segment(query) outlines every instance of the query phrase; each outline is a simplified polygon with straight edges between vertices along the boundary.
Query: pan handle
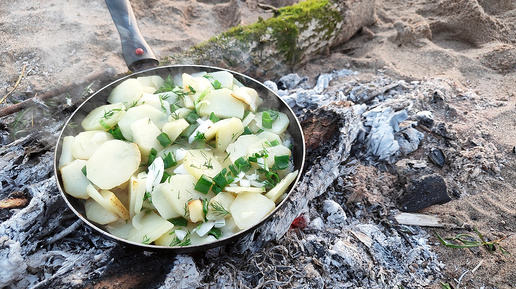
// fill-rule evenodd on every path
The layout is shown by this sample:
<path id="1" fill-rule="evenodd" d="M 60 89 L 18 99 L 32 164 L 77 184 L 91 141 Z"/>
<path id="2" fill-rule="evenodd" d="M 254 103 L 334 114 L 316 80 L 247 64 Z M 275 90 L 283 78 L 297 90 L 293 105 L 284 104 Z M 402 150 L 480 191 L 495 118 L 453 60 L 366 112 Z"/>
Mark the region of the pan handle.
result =
<path id="1" fill-rule="evenodd" d="M 107 6 L 120 36 L 122 47 L 123 57 L 130 71 L 138 71 L 158 66 L 159 62 L 152 51 L 150 47 L 146 42 L 140 32 L 131 6 L 129 0 L 104 0 Z"/>

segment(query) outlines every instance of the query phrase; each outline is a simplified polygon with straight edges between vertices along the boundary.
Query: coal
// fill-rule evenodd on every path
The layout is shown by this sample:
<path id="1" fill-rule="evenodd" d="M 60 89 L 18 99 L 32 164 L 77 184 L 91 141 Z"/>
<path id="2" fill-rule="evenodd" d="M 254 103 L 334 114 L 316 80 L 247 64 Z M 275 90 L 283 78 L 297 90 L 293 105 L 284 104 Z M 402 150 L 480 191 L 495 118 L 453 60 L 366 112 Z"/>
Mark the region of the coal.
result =
<path id="1" fill-rule="evenodd" d="M 400 210 L 407 212 L 416 212 L 433 205 L 442 204 L 452 201 L 447 192 L 447 186 L 443 177 L 436 174 L 426 175 L 412 181 L 407 185 L 406 192 L 398 201 L 400 205 Z"/>

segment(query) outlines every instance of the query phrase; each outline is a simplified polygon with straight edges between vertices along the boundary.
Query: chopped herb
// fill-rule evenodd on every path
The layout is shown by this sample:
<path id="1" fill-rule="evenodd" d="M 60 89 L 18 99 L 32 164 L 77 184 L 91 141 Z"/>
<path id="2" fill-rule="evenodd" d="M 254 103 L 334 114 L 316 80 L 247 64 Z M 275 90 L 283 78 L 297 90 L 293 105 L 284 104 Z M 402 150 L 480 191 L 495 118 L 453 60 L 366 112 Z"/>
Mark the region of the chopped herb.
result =
<path id="1" fill-rule="evenodd" d="M 109 133 L 116 139 L 121 140 L 126 140 L 121 131 L 120 127 L 117 125 L 114 127 L 109 129 L 108 132 Z"/>
<path id="2" fill-rule="evenodd" d="M 169 152 L 165 157 L 163 160 L 164 162 L 164 168 L 166 169 L 177 165 L 177 161 L 173 152 Z"/>
<path id="3" fill-rule="evenodd" d="M 183 210 L 184 208 L 184 217 L 187 218 L 189 217 L 189 210 L 188 203 L 189 202 L 185 203 Z"/>
<path id="4" fill-rule="evenodd" d="M 218 122 L 219 120 L 220 122 L 220 118 L 216 116 L 214 112 L 211 112 L 209 119 L 214 123 Z"/>
<path id="5" fill-rule="evenodd" d="M 81 172 L 85 175 L 83 176 L 87 176 L 87 171 L 86 164 L 81 170 Z"/>
<path id="6" fill-rule="evenodd" d="M 211 206 L 213 210 L 213 214 L 217 217 L 218 217 L 222 218 L 228 216 L 226 215 L 230 215 L 230 212 L 223 207 L 219 202 L 213 201 L 211 203 L 210 201 L 210 206 Z"/>
<path id="7" fill-rule="evenodd" d="M 191 93 L 195 94 L 196 92 L 196 91 L 193 87 L 189 85 L 188 88 L 189 89 Z"/>
<path id="8" fill-rule="evenodd" d="M 210 181 L 203 173 L 199 179 L 196 184 L 194 188 L 196 190 L 201 193 L 206 194 L 208 193 L 211 187 L 212 183 L 211 179 Z"/>
<path id="9" fill-rule="evenodd" d="M 271 186 L 275 186 L 280 181 L 279 177 L 276 173 L 263 169 L 259 168 L 258 171 L 260 173 L 264 175 L 266 179 L 266 184 Z"/>
<path id="10" fill-rule="evenodd" d="M 217 79 L 213 78 L 213 76 L 209 74 L 207 74 L 203 76 L 203 77 L 209 80 L 212 85 L 214 89 L 220 89 L 222 88 L 222 84 Z"/>
<path id="11" fill-rule="evenodd" d="M 250 111 L 246 110 L 245 109 L 244 114 L 242 118 L 243 119 L 244 119 L 249 115 Z"/>
<path id="12" fill-rule="evenodd" d="M 120 109 L 111 109 L 107 111 L 104 111 L 104 115 L 103 118 L 105 119 L 109 119 L 113 116 L 115 112 L 119 112 L 123 110 L 119 108 Z"/>
<path id="13" fill-rule="evenodd" d="M 199 131 L 197 131 L 196 135 L 194 137 L 194 141 L 202 141 L 206 139 L 205 135 L 206 134 Z"/>
<path id="14" fill-rule="evenodd" d="M 150 192 L 145 192 L 143 199 L 144 201 L 147 200 L 152 204 L 152 196 Z"/>
<path id="15" fill-rule="evenodd" d="M 186 246 L 191 245 L 190 234 L 190 232 L 188 232 L 186 236 L 181 241 L 176 235 L 169 245 L 170 246 Z"/>
<path id="16" fill-rule="evenodd" d="M 273 147 L 278 145 L 281 143 L 277 140 L 279 139 L 276 139 L 269 143 L 270 146 Z"/>
<path id="17" fill-rule="evenodd" d="M 259 153 L 255 153 L 251 156 L 248 158 L 250 162 L 254 162 L 257 163 L 259 158 L 264 158 L 268 157 L 268 154 L 266 150 L 263 150 Z"/>
<path id="18" fill-rule="evenodd" d="M 206 161 L 204 161 L 206 162 L 202 165 L 208 169 L 213 169 L 212 160 L 211 158 Z"/>
<path id="19" fill-rule="evenodd" d="M 145 236 L 144 234 L 142 244 L 148 244 L 146 245 L 150 244 L 150 236 L 149 238 L 146 234 Z"/>
<path id="20" fill-rule="evenodd" d="M 270 110 L 264 111 L 262 113 L 262 126 L 265 128 L 272 128 L 272 125 L 274 121 L 278 118 L 279 113 L 276 111 Z"/>
<path id="21" fill-rule="evenodd" d="M 110 129 L 111 127 L 111 126 L 107 124 L 104 120 L 105 119 L 100 119 L 99 122 L 101 126 L 105 129 Z"/>
<path id="22" fill-rule="evenodd" d="M 208 233 L 208 235 L 212 235 L 213 236 L 217 239 L 219 239 L 221 237 L 222 233 L 221 229 L 217 228 L 212 228 Z"/>
<path id="23" fill-rule="evenodd" d="M 182 217 L 178 217 L 176 218 L 172 218 L 167 220 L 175 226 L 181 226 L 186 227 L 188 224 L 188 220 Z"/>
<path id="24" fill-rule="evenodd" d="M 227 179 L 226 176 L 227 169 L 225 168 L 222 170 L 216 175 L 213 179 L 214 184 L 219 187 L 222 188 L 229 184 Z"/>
<path id="25" fill-rule="evenodd" d="M 158 153 L 156 149 L 152 148 L 151 147 L 150 153 L 148 159 L 147 165 L 150 166 L 156 158 L 157 157 L 157 153 Z"/>
<path id="26" fill-rule="evenodd" d="M 290 156 L 288 155 L 282 155 L 278 156 L 274 156 L 275 161 L 274 164 L 271 169 L 272 171 L 283 170 L 288 168 L 289 164 L 289 160 Z"/>
<path id="27" fill-rule="evenodd" d="M 192 123 L 194 124 L 190 124 L 180 135 L 182 137 L 188 138 L 197 128 L 200 125 L 197 123 Z"/>
<path id="28" fill-rule="evenodd" d="M 227 153 L 227 155 L 223 160 L 224 163 L 229 157 L 230 155 L 230 153 Z"/>
<path id="29" fill-rule="evenodd" d="M 154 93 L 156 94 L 164 92 L 172 91 L 177 87 L 174 82 L 172 77 L 170 75 L 164 80 L 164 84 Z"/>

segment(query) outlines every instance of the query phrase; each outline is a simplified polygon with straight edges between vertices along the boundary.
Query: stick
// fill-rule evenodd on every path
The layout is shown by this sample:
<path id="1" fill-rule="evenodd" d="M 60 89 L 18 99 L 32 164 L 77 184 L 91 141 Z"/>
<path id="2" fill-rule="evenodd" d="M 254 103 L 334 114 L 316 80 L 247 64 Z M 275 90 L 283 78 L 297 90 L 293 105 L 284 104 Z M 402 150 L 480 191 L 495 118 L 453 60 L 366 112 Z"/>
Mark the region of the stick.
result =
<path id="1" fill-rule="evenodd" d="M 0 100 L 0 104 L 7 99 L 8 95 L 9 96 L 15 91 L 22 79 L 25 71 L 26 65 L 24 64 L 22 68 L 22 71 L 14 86 L 11 91 L 10 91 Z"/>
<path id="2" fill-rule="evenodd" d="M 68 235 L 69 234 L 79 228 L 82 223 L 82 219 L 81 221 L 80 219 L 76 221 L 71 225 L 59 233 L 60 234 L 55 235 L 45 243 L 48 245 L 52 244 Z"/>
<path id="3" fill-rule="evenodd" d="M 44 93 L 40 94 L 28 99 L 16 104 L 0 109 L 0 118 L 17 112 L 31 106 L 32 105 L 43 100 L 51 98 L 59 95 L 78 86 L 87 84 L 96 80 L 102 77 L 105 77 L 107 73 L 105 70 L 100 72 L 96 72 L 92 73 L 85 78 L 85 80 L 79 83 L 73 83 L 59 87 L 54 90 Z"/>

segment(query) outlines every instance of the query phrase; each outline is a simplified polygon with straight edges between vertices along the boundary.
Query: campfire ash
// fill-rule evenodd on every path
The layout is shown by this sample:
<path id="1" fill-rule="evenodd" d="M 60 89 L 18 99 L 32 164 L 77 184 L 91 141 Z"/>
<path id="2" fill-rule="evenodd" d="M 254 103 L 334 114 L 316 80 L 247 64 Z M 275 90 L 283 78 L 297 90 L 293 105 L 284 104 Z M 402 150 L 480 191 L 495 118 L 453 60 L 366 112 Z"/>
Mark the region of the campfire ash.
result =
<path id="1" fill-rule="evenodd" d="M 363 75 L 347 69 L 320 75 L 313 87 L 308 79 L 294 74 L 285 76 L 277 82 L 267 81 L 266 85 L 277 91 L 295 111 L 303 125 L 308 148 L 307 162 L 303 176 L 287 206 L 261 227 L 235 244 L 192 255 L 171 255 L 133 250 L 99 235 L 84 225 L 69 211 L 59 195 L 52 173 L 52 140 L 56 139 L 60 123 L 45 127 L 0 149 L 0 180 L 3 200 L 12 192 L 22 192 L 31 201 L 24 208 L 2 209 L 0 229 L 0 287 L 17 288 L 81 288 L 104 282 L 125 282 L 128 288 L 193 288 L 198 287 L 241 288 L 394 288 L 401 286 L 420 288 L 436 282 L 443 266 L 429 244 L 429 233 L 423 227 L 399 225 L 393 217 L 402 210 L 413 211 L 458 197 L 477 182 L 482 182 L 483 171 L 496 172 L 497 149 L 478 139 L 472 150 L 465 151 L 445 121 L 457 115 L 446 99 L 460 97 L 467 101 L 476 95 L 459 91 L 445 80 L 407 82 L 390 78 L 380 72 L 376 75 Z M 470 170 L 474 179 L 459 187 L 459 177 L 452 172 L 459 167 Z M 416 186 L 425 180 L 425 185 L 440 185 L 436 197 Z M 470 158 L 471 154 L 483 155 L 483 158 Z M 480 164 L 486 169 L 475 170 Z"/>

